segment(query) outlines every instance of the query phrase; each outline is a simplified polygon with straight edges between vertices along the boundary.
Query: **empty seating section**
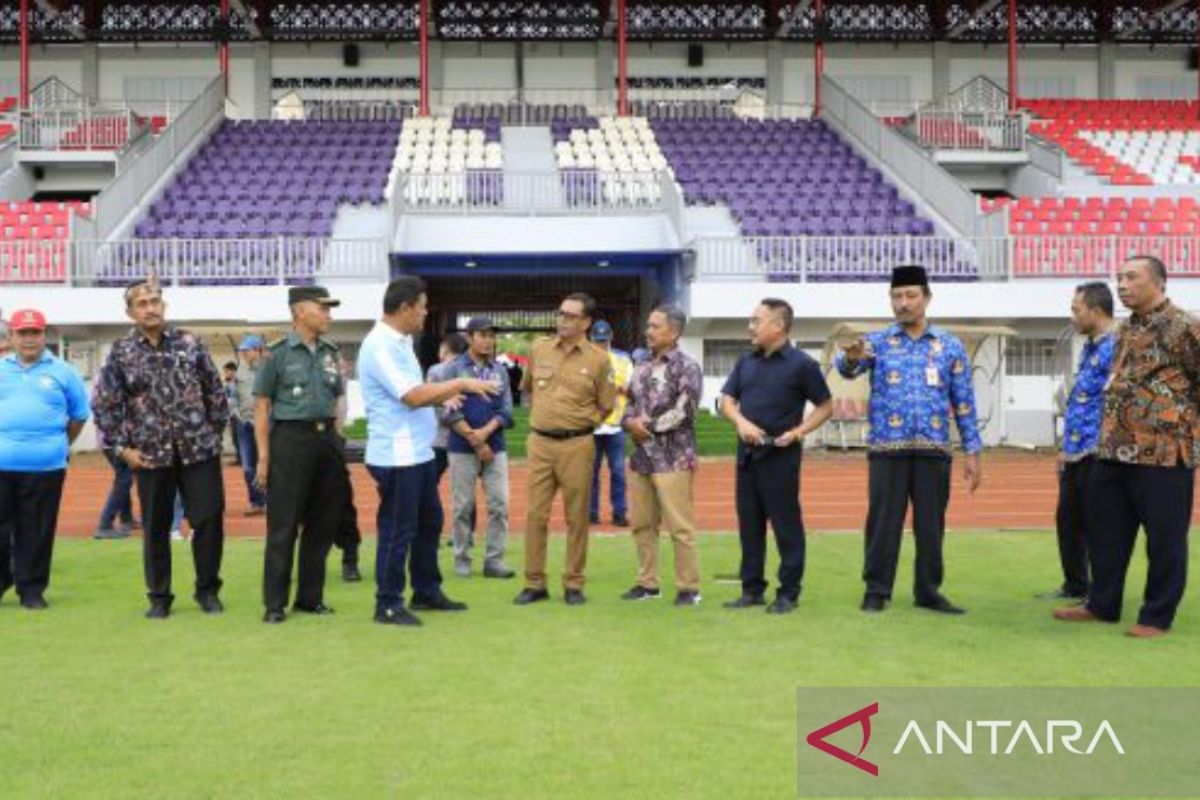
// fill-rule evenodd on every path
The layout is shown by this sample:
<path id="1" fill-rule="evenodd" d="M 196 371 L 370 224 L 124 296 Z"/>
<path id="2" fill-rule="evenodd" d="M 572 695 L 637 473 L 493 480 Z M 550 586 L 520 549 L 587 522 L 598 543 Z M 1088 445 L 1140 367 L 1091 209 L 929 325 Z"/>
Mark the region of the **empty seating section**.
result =
<path id="1" fill-rule="evenodd" d="M 377 204 L 383 202 L 387 171 L 394 157 L 399 124 L 388 122 L 328 122 L 226 121 L 180 172 L 136 228 L 138 238 L 228 239 L 287 236 L 328 237 L 340 204 Z"/>
<path id="2" fill-rule="evenodd" d="M 1200 156 L 1200 102 L 1165 100 L 1082 100 L 1040 99 L 1023 101 L 1022 106 L 1037 118 L 1029 126 L 1029 132 L 1056 143 L 1073 159 L 1115 185 L 1137 185 L 1200 184 L 1200 178 L 1192 167 L 1194 157 Z"/>
<path id="3" fill-rule="evenodd" d="M 21 201 L 17 202 L 0 202 L 0 284 L 8 282 L 22 282 L 29 283 L 46 282 L 57 283 L 65 280 L 67 273 L 67 241 L 70 235 L 70 216 L 74 213 L 90 214 L 88 203 L 79 202 L 44 202 Z"/>
<path id="4" fill-rule="evenodd" d="M 400 134 L 400 144 L 393 161 L 389 185 L 404 177 L 404 198 L 406 202 L 453 205 L 465 202 L 494 204 L 502 201 L 503 148 L 500 141 L 501 125 L 498 116 L 464 116 L 411 118 L 404 121 Z"/>
<path id="5" fill-rule="evenodd" d="M 913 203 L 900 197 L 898 189 L 820 120 L 747 121 L 743 120 L 655 120 L 650 124 L 688 204 L 727 204 L 747 235 L 768 236 L 818 235 L 823 236 L 903 235 L 924 236 L 934 234 L 934 223 L 920 215 Z"/>
<path id="6" fill-rule="evenodd" d="M 577 104 L 525 104 L 513 102 L 509 103 L 485 103 L 463 104 L 455 106 L 452 116 L 455 123 L 453 127 L 477 127 L 461 123 L 473 120 L 493 120 L 496 136 L 498 140 L 500 126 L 521 124 L 545 126 L 551 124 L 552 120 L 557 119 L 586 117 L 588 113 L 585 106 Z"/>
<path id="7" fill-rule="evenodd" d="M 329 237 L 340 204 L 382 204 L 388 172 L 395 155 L 401 123 L 384 121 L 303 122 L 299 121 L 225 121 L 175 178 L 135 228 L 136 238 L 148 240 L 209 240 Z M 273 259 L 265 259 L 252 247 L 213 247 L 211 258 L 202 252 L 188 262 L 196 275 L 180 275 L 183 280 L 221 274 L 223 283 L 260 280 L 263 260 L 274 262 L 274 243 L 264 244 Z M 155 248 L 143 247 L 137 256 L 144 261 L 147 253 L 159 252 Z M 317 265 L 310 262 L 303 266 L 309 276 Z"/>
<path id="8" fill-rule="evenodd" d="M 668 171 L 669 165 L 658 145 L 649 122 L 644 117 L 553 119 L 550 130 L 555 143 L 555 159 L 561 174 L 567 203 L 575 206 L 598 202 L 638 205 L 641 201 L 656 201 L 661 195 L 657 174 Z"/>
<path id="9" fill-rule="evenodd" d="M 16 120 L 15 111 L 17 103 L 17 98 L 13 97 L 0 97 L 0 144 L 4 144 L 8 138 L 14 134 L 16 130 Z"/>
<path id="10" fill-rule="evenodd" d="M 1055 277 L 1097 275 L 1109 275 L 1124 257 L 1137 253 L 1157 254 L 1162 257 L 1173 275 L 1200 275 L 1200 199 L 1187 196 L 1180 198 L 1113 197 L 1067 198 L 1048 197 L 982 201 L 985 212 L 1009 205 L 1009 227 L 1014 239 L 1014 273 L 1018 275 Z"/>
<path id="11" fill-rule="evenodd" d="M 1200 173 L 1195 168 L 1196 159 L 1200 156 L 1200 127 L 1193 131 L 1151 132 L 1129 131 L 1101 131 L 1081 133 L 1082 138 L 1133 169 L 1140 175 L 1147 175 L 1154 185 L 1200 185 Z"/>

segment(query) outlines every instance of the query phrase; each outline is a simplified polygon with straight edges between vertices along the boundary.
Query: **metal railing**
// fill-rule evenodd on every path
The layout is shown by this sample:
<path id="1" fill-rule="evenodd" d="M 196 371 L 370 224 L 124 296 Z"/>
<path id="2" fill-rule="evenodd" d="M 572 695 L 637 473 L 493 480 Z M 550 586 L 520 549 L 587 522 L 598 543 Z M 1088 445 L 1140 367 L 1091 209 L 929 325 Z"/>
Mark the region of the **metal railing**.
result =
<path id="1" fill-rule="evenodd" d="M 741 279 L 793 282 L 820 281 L 887 280 L 896 263 L 922 263 L 935 279 L 967 281 L 999 281 L 1008 278 L 1008 239 L 997 239 L 905 236 L 807 237 L 702 237 L 693 241 L 696 254 L 696 274 L 699 280 Z"/>
<path id="2" fill-rule="evenodd" d="M 893 172 L 932 207 L 958 232 L 964 235 L 981 235 L 986 232 L 981 223 L 975 194 L 961 184 L 917 145 L 887 126 L 832 79 L 826 77 L 821 80 L 825 114 L 852 136 L 874 157 Z"/>
<path id="3" fill-rule="evenodd" d="M 86 106 L 79 108 L 56 108 L 36 109 L 20 112 L 18 142 L 21 150 L 54 151 L 119 151 L 139 136 L 149 131 L 149 120 L 134 113 L 128 106 L 107 107 L 97 106 Z"/>
<path id="4" fill-rule="evenodd" d="M 923 264 L 934 278 L 950 281 L 1004 281 L 1045 278 L 1075 279 L 1088 277 L 1114 279 L 1121 264 L 1136 254 L 1156 255 L 1165 262 L 1172 277 L 1200 278 L 1200 236 L 1098 236 L 1020 235 L 970 238 L 877 236 L 851 237 L 705 237 L 694 240 L 698 280 L 840 281 L 886 281 L 897 263 Z"/>
<path id="5" fill-rule="evenodd" d="M 30 91 L 30 107 L 34 109 L 57 108 L 79 108 L 88 104 L 87 98 L 57 77 L 52 76 L 42 81 Z"/>
<path id="6" fill-rule="evenodd" d="M 187 148 L 223 116 L 225 93 L 223 80 L 217 76 L 206 88 L 175 120 L 136 161 L 110 182 L 94 200 L 96 237 L 102 239 L 110 237 L 126 217 L 136 208 L 153 200 L 149 192 Z"/>
<path id="7" fill-rule="evenodd" d="M 402 173 L 397 178 L 394 193 L 394 215 L 419 213 L 487 215 L 492 214 L 553 215 L 588 214 L 617 214 L 663 211 L 663 173 L 622 173 L 593 170 L 568 170 L 550 173 L 515 173 L 498 170 L 472 170 L 464 172 L 436 174 Z"/>
<path id="8" fill-rule="evenodd" d="M 251 239 L 173 239 L 17 241 L 0 241 L 0 284 L 34 284 L 88 286 L 122 286 L 155 270 L 165 284 L 178 286 L 291 284 L 326 281 L 385 281 L 389 273 L 389 242 L 381 238 L 351 240 L 299 237 Z"/>
<path id="9" fill-rule="evenodd" d="M 430 92 L 431 112 L 438 115 L 452 115 L 456 109 L 466 106 L 496 106 L 507 125 L 549 125 L 546 106 L 553 114 L 553 106 L 560 106 L 562 114 L 578 112 L 578 106 L 591 115 L 610 114 L 615 106 L 614 93 L 610 90 L 582 88 L 548 89 L 485 88 L 437 89 Z"/>
<path id="10" fill-rule="evenodd" d="M 958 150 L 1020 152 L 1025 149 L 1025 122 L 1022 115 L 1003 112 L 988 112 L 924 109 L 915 114 L 909 122 L 909 130 L 924 145 L 939 150 Z"/>
<path id="11" fill-rule="evenodd" d="M 1012 275 L 1017 278 L 1062 278 L 1091 277 L 1115 279 L 1119 267 L 1131 257 L 1137 255 L 1153 255 L 1161 259 L 1167 267 L 1169 276 L 1200 278 L 1200 236 L 1128 236 L 1044 235 L 1015 235 L 1010 238 Z"/>
<path id="12" fill-rule="evenodd" d="M 986 76 L 977 76 L 934 103 L 931 107 L 935 109 L 981 112 L 987 111 L 998 112 L 1008 111 L 1008 92 Z"/>

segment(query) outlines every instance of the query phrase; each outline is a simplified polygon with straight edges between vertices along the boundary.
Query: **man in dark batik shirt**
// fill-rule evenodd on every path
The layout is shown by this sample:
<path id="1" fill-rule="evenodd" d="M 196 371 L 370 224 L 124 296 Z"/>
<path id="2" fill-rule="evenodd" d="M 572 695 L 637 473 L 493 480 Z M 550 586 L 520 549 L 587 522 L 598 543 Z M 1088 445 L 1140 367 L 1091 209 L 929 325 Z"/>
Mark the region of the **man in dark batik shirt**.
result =
<path id="1" fill-rule="evenodd" d="M 1055 610 L 1056 619 L 1078 622 L 1101 621 L 1116 622 L 1122 614 L 1124 581 L 1140 528 L 1145 530 L 1148 567 L 1145 589 L 1137 623 L 1126 632 L 1137 638 L 1158 637 L 1170 630 L 1186 586 L 1188 559 L 1188 537 L 1194 499 L 1195 470 L 1200 460 L 1200 320 L 1173 305 L 1166 295 L 1167 270 L 1161 259 L 1135 255 L 1118 271 L 1118 295 L 1132 314 L 1118 329 L 1111 373 L 1105 391 L 1096 463 L 1087 488 L 1091 502 L 1086 510 L 1093 581 L 1084 604 Z"/>
<path id="2" fill-rule="evenodd" d="M 156 276 L 132 285 L 125 291 L 126 311 L 135 329 L 114 344 L 98 379 L 94 412 L 97 426 L 115 454 L 135 471 L 144 527 L 143 556 L 150 608 L 146 617 L 160 619 L 168 617 L 172 603 L 170 534 L 175 494 L 180 492 L 193 533 L 191 543 L 196 575 L 195 599 L 205 613 L 216 614 L 224 610 L 218 597 L 223 543 L 224 494 L 220 464 L 221 434 L 229 418 L 228 398 L 221 377 L 206 348 L 195 335 L 166 325 L 165 306 Z"/>

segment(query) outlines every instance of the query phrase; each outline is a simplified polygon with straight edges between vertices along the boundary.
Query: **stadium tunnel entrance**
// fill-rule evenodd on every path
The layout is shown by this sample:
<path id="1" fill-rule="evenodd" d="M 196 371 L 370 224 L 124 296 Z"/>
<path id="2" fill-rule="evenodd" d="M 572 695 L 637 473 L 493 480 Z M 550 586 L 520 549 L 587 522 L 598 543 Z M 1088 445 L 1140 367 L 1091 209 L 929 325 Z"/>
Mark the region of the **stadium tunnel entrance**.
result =
<path id="1" fill-rule="evenodd" d="M 675 251 L 646 253 L 498 254 L 396 254 L 392 256 L 392 274 L 417 274 L 428 283 L 429 313 L 424 334 L 417 348 L 423 366 L 435 362 L 438 343 L 445 333 L 462 329 L 471 316 L 484 315 L 494 318 L 503 333 L 554 333 L 555 312 L 563 296 L 576 291 L 585 292 L 597 300 L 597 319 L 609 322 L 614 332 L 614 347 L 628 351 L 642 345 L 644 321 L 651 308 L 660 303 L 677 301 L 679 295 L 682 253 Z"/>

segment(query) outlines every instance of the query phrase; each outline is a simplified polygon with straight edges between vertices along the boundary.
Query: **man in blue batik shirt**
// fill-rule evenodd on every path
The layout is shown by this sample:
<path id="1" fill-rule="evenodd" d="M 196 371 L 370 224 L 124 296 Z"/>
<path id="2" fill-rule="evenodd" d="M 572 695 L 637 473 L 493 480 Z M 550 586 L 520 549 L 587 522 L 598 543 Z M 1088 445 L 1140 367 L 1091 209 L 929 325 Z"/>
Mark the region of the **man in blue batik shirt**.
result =
<path id="1" fill-rule="evenodd" d="M 1078 286 L 1071 304 L 1072 324 L 1078 334 L 1087 337 L 1081 353 L 1074 383 L 1066 403 L 1062 448 L 1059 458 L 1059 496 L 1056 517 L 1058 545 L 1064 580 L 1060 588 L 1043 596 L 1048 599 L 1085 599 L 1089 582 L 1088 557 L 1088 534 L 1084 510 L 1088 483 L 1100 434 L 1103 393 L 1112 366 L 1115 338 L 1111 333 L 1114 305 L 1112 292 L 1104 282 L 1091 282 Z"/>
<path id="2" fill-rule="evenodd" d="M 960 339 L 928 322 L 925 311 L 932 296 L 923 266 L 900 266 L 893 271 L 890 297 L 896 323 L 858 340 L 837 356 L 836 368 L 847 379 L 870 372 L 869 497 L 864 574 L 866 589 L 862 610 L 873 612 L 883 611 L 891 597 L 908 503 L 912 502 L 916 550 L 914 593 L 916 606 L 948 614 L 965 613 L 939 592 L 943 577 L 942 544 L 950 486 L 952 444 L 949 429 L 951 416 L 957 424 L 965 453 L 965 478 L 969 491 L 974 492 L 981 480 L 980 452 L 982 447 L 976 420 L 976 407 L 968 355 Z"/>

